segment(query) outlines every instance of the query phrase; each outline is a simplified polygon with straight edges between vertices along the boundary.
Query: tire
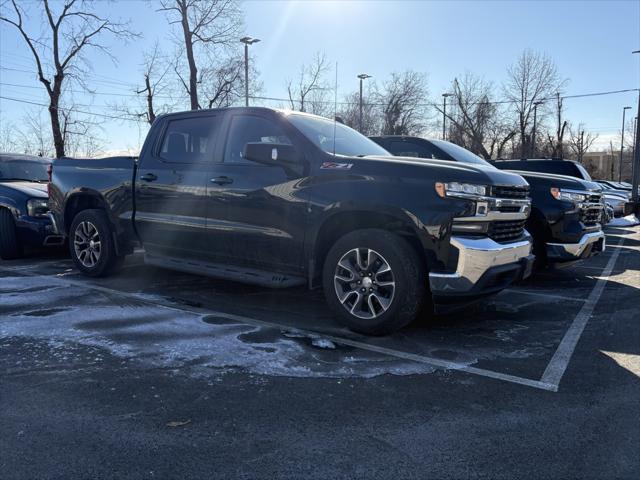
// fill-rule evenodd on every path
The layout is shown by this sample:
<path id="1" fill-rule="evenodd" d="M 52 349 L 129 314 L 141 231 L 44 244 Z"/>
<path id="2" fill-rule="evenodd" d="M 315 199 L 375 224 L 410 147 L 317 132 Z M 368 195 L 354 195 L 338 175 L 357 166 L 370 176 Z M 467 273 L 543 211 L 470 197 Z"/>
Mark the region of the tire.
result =
<path id="1" fill-rule="evenodd" d="M 77 269 L 85 275 L 93 277 L 100 277 L 109 275 L 121 260 L 116 254 L 111 225 L 105 212 L 97 209 L 87 209 L 79 212 L 74 218 L 69 231 L 69 249 L 71 257 Z"/>
<path id="2" fill-rule="evenodd" d="M 323 287 L 327 303 L 342 322 L 353 331 L 370 335 L 385 335 L 400 329 L 409 324 L 420 312 L 428 290 L 427 285 L 426 269 L 418 254 L 406 240 L 388 231 L 376 229 L 364 229 L 352 232 L 342 237 L 331 247 L 324 262 L 323 275 Z"/>
<path id="3" fill-rule="evenodd" d="M 0 258 L 7 260 L 21 258 L 24 254 L 22 245 L 19 241 L 15 224 L 12 214 L 9 210 L 2 208 L 0 211 Z"/>

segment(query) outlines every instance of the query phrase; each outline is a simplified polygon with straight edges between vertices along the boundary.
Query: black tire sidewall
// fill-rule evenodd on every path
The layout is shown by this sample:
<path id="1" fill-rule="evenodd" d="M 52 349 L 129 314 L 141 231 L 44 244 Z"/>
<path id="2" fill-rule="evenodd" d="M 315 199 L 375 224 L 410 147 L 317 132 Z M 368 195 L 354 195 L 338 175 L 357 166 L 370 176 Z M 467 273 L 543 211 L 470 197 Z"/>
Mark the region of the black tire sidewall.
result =
<path id="1" fill-rule="evenodd" d="M 18 239 L 15 222 L 10 211 L 4 208 L 0 209 L 0 258 L 7 260 L 19 258 L 22 256 L 23 252 L 22 247 L 18 241 Z"/>
<path id="2" fill-rule="evenodd" d="M 418 315 L 427 293 L 427 281 L 426 270 L 419 256 L 407 241 L 393 233 L 376 229 L 365 229 L 352 232 L 339 239 L 330 250 L 325 260 L 323 271 L 323 285 L 325 296 L 329 305 L 347 327 L 355 331 L 371 335 L 382 335 L 390 333 L 407 325 Z M 394 275 L 396 286 L 393 300 L 387 311 L 374 319 L 361 319 L 348 312 L 340 302 L 335 291 L 334 282 L 335 269 L 340 258 L 347 252 L 356 247 L 373 249 L 382 255 L 390 265 Z"/>
<path id="3" fill-rule="evenodd" d="M 111 226 L 106 213 L 102 210 L 89 209 L 79 212 L 74 218 L 69 231 L 69 249 L 71 257 L 77 269 L 84 274 L 88 276 L 97 277 L 103 276 L 108 274 L 116 263 L 117 259 L 113 242 Z M 94 267 L 85 267 L 77 257 L 74 245 L 74 237 L 77 226 L 84 221 L 88 221 L 92 223 L 98 231 L 101 243 L 101 250 L 99 259 Z"/>

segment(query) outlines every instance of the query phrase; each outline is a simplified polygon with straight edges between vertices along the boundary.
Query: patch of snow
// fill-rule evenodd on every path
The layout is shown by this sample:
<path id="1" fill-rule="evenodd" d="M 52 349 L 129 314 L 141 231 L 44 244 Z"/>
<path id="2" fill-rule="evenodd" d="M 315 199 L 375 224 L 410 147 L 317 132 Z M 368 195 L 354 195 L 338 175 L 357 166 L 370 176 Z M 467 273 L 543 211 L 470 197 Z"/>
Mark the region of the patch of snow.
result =
<path id="1" fill-rule="evenodd" d="M 627 216 L 613 219 L 606 226 L 623 227 L 627 227 L 639 225 L 640 221 L 635 214 L 632 214 Z"/>
<path id="2" fill-rule="evenodd" d="M 327 339 L 319 338 L 313 338 L 312 341 L 312 345 L 319 348 L 326 349 L 336 349 L 336 345 L 334 343 Z"/>
<path id="3" fill-rule="evenodd" d="M 331 378 L 360 377 L 369 378 L 384 374 L 403 375 L 423 374 L 435 371 L 432 366 L 390 357 L 367 351 L 345 351 L 326 339 L 281 332 L 277 329 L 237 323 L 221 324 L 204 323 L 202 315 L 138 302 L 132 299 L 75 286 L 66 287 L 45 277 L 30 277 L 0 277 L 0 340 L 16 337 L 46 340 L 60 358 L 80 345 L 103 349 L 128 361 L 140 362 L 144 366 L 155 368 L 161 367 L 196 376 L 208 376 L 233 371 L 242 371 L 262 375 L 300 377 L 326 377 Z M 351 360 L 355 355 L 359 362 Z"/>

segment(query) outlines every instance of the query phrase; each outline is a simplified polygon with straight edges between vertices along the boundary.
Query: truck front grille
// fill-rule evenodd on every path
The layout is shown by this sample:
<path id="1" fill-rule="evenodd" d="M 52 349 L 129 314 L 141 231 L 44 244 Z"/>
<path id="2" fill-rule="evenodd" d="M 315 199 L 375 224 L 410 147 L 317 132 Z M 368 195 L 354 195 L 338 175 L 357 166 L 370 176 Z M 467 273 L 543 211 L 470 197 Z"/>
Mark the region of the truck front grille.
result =
<path id="1" fill-rule="evenodd" d="M 529 194 L 529 186 L 493 186 L 491 192 L 493 197 L 501 198 L 524 199 L 528 198 Z"/>
<path id="2" fill-rule="evenodd" d="M 490 223 L 488 233 L 489 237 L 495 241 L 502 243 L 507 242 L 521 238 L 523 234 L 526 220 L 516 220 L 514 221 L 495 221 Z"/>
<path id="3" fill-rule="evenodd" d="M 580 214 L 580 218 L 582 222 L 587 226 L 593 226 L 600 223 L 601 219 L 602 207 L 597 207 L 585 206 L 581 208 Z"/>

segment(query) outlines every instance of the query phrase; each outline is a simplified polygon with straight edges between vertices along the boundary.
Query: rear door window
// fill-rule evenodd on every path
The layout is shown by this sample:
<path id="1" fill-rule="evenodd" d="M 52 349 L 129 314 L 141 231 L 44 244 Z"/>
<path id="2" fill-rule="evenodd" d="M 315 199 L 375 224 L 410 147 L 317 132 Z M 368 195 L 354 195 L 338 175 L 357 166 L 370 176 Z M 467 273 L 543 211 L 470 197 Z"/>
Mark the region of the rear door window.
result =
<path id="1" fill-rule="evenodd" d="M 219 123 L 217 116 L 199 116 L 188 118 L 170 120 L 165 131 L 162 144 L 158 155 L 164 162 L 185 164 L 192 163 L 204 163 L 212 161 L 215 141 Z"/>

